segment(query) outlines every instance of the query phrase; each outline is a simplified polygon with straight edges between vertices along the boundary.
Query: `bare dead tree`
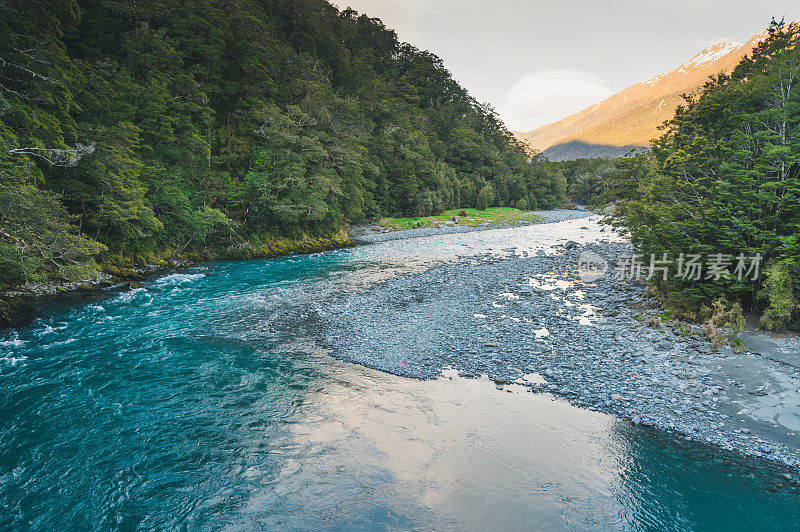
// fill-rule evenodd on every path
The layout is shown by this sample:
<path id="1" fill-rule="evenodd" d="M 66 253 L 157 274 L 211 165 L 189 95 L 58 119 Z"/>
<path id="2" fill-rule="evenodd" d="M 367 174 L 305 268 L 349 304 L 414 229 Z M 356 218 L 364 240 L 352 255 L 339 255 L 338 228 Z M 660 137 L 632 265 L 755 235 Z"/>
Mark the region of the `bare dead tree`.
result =
<path id="1" fill-rule="evenodd" d="M 96 143 L 93 142 L 87 145 L 80 143 L 76 144 L 75 148 L 60 149 L 56 148 L 22 147 L 11 149 L 8 153 L 15 155 L 31 155 L 46 161 L 54 166 L 63 167 L 75 167 L 81 158 L 95 152 Z"/>

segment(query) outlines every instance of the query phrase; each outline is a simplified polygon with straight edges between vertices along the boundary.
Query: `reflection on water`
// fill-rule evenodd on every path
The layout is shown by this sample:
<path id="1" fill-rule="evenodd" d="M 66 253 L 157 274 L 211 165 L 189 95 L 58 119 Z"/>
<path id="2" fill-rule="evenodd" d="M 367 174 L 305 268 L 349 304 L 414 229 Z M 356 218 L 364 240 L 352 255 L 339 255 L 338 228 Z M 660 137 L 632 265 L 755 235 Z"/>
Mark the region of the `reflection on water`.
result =
<path id="1" fill-rule="evenodd" d="M 528 528 L 532 522 L 544 529 L 567 525 L 581 526 L 621 523 L 620 507 L 614 495 L 618 490 L 619 479 L 616 455 L 625 453 L 625 442 L 614 439 L 612 419 L 595 413 L 577 410 L 562 402 L 528 393 L 520 386 L 517 393 L 499 392 L 491 382 L 453 378 L 427 382 L 407 381 L 361 372 L 355 377 L 349 369 L 347 387 L 342 390 L 326 390 L 326 400 L 319 402 L 329 423 L 323 428 L 300 425 L 301 438 L 331 446 L 360 470 L 379 471 L 385 480 L 366 489 L 380 490 L 387 514 L 407 517 L 410 508 L 416 524 L 438 528 L 446 525 L 479 529 L 498 527 Z M 353 396 L 352 384 L 357 379 L 360 391 L 381 389 L 380 394 Z"/>
<path id="2" fill-rule="evenodd" d="M 758 527 L 791 530 L 800 520 L 797 493 L 768 471 L 739 464 L 710 449 L 628 426 L 602 414 L 582 410 L 515 384 L 499 389 L 491 382 L 446 376 L 434 381 L 414 381 L 334 361 L 315 345 L 317 313 L 325 313 L 325 298 L 364 287 L 400 269 L 453 258 L 445 250 L 468 247 L 477 251 L 500 238 L 490 232 L 408 241 L 281 260 L 219 263 L 160 278 L 145 287 L 78 304 L 56 303 L 45 308 L 43 318 L 26 329 L 1 333 L 0 348 L 0 529 L 328 529 L 510 528 L 561 529 Z M 543 377 L 531 373 L 526 380 L 540 383 Z"/>

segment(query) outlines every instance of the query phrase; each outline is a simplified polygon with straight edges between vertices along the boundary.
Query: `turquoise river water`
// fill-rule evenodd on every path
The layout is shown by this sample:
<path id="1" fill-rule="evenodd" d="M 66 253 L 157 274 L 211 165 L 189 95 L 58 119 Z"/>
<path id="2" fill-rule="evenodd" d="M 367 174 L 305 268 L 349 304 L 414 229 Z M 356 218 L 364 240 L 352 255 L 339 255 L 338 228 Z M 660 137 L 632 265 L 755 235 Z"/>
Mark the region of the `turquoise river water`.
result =
<path id="1" fill-rule="evenodd" d="M 313 320 L 306 319 L 309 307 L 324 313 L 325 300 L 440 259 L 491 248 L 493 236 L 488 232 L 396 242 L 301 257 L 211 264 L 158 278 L 135 290 L 111 291 L 95 298 L 47 303 L 31 326 L 0 332 L 0 530 L 164 529 L 215 530 L 330 529 L 659 529 L 792 530 L 800 524 L 800 496 L 776 480 L 763 464 L 746 464 L 709 448 L 647 430 L 522 389 L 500 392 L 488 381 L 445 374 L 438 380 L 418 382 L 337 361 L 315 345 Z"/>

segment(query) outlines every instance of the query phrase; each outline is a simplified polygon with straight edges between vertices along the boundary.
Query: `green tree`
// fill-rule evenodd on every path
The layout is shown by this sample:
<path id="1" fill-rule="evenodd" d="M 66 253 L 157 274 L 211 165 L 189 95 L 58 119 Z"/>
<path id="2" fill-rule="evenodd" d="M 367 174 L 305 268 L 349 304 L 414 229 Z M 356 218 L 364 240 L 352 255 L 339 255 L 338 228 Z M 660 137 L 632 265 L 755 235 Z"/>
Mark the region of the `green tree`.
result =
<path id="1" fill-rule="evenodd" d="M 27 202 L 44 218 L 43 205 L 50 205 L 68 234 L 75 236 L 76 261 L 122 261 L 188 250 L 214 257 L 276 237 L 328 236 L 359 220 L 394 214 L 437 213 L 449 208 L 526 202 L 546 209 L 564 201 L 564 178 L 550 162 L 530 158 L 490 108 L 477 102 L 455 81 L 438 56 L 398 41 L 396 34 L 379 20 L 348 10 L 340 11 L 325 0 L 136 0 L 0 0 L 0 166 L 0 170 L 24 183 L 27 196 L 8 199 L 7 205 Z M 28 259 L 8 250 L 16 245 L 6 238 L 4 252 L 20 266 Z M 101 243 L 107 250 L 98 253 L 86 250 L 87 242 Z M 22 269 L 57 275 L 52 267 Z"/>
<path id="2" fill-rule="evenodd" d="M 691 313 L 719 297 L 742 302 L 746 308 L 759 309 L 763 300 L 770 306 L 766 315 L 785 315 L 785 309 L 776 307 L 776 301 L 792 297 L 800 287 L 797 235 L 800 228 L 800 106 L 800 52 L 797 48 L 800 27 L 774 25 L 767 38 L 729 76 L 719 76 L 708 82 L 703 93 L 678 110 L 665 135 L 654 144 L 653 157 L 647 165 L 634 160 L 622 174 L 621 182 L 627 187 L 632 175 L 641 180 L 636 193 L 626 193 L 632 198 L 615 211 L 614 218 L 619 226 L 628 231 L 635 246 L 646 254 L 713 253 L 753 256 L 760 254 L 766 262 L 778 263 L 789 270 L 794 281 L 789 294 L 785 293 L 785 283 L 769 282 L 782 287 L 783 297 L 760 300 L 757 296 L 763 285 L 763 278 L 755 281 L 733 277 L 689 283 L 679 279 L 657 282 L 668 302 Z"/>

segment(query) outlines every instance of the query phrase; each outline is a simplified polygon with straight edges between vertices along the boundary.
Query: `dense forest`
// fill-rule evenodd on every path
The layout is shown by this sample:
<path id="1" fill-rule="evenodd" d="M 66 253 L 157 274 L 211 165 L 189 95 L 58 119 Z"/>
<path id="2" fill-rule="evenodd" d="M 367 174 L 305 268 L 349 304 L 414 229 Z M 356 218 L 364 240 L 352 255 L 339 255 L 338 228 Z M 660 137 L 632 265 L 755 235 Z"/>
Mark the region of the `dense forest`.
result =
<path id="1" fill-rule="evenodd" d="M 511 206 L 529 209 L 557 207 L 565 197 L 565 179 L 551 163 L 527 154 L 488 107 L 477 102 L 455 81 L 437 56 L 402 43 L 379 20 L 315 0 L 0 0 L 0 235 L 0 287 L 48 278 L 79 279 L 101 266 L 107 270 L 184 253 L 207 257 L 245 257 L 292 249 L 286 242 L 332 242 L 347 224 L 386 215 L 426 215 L 454 207 Z"/>
<path id="2" fill-rule="evenodd" d="M 581 206 L 600 211 L 610 204 L 636 197 L 639 184 L 644 180 L 650 168 L 649 154 L 640 150 L 630 150 L 627 155 L 615 158 L 581 158 L 554 163 L 559 172 L 565 176 L 568 200 L 576 206 Z"/>
<path id="3" fill-rule="evenodd" d="M 688 99 L 666 126 L 665 134 L 654 143 L 651 155 L 641 158 L 638 171 L 628 175 L 612 172 L 617 182 L 593 189 L 602 195 L 604 188 L 616 188 L 619 201 L 612 217 L 617 226 L 629 234 L 635 247 L 646 257 L 668 253 L 673 259 L 682 254 L 723 255 L 733 273 L 737 256 L 763 256 L 761 273 L 755 281 L 752 276 L 690 279 L 676 275 L 677 264 L 666 281 L 659 277 L 651 279 L 670 307 L 684 315 L 704 319 L 715 301 L 718 307 L 737 308 L 762 312 L 761 325 L 771 330 L 797 326 L 800 279 L 800 48 L 800 26 L 772 23 L 768 37 L 729 75 L 721 75 L 710 80 L 700 95 Z"/>

